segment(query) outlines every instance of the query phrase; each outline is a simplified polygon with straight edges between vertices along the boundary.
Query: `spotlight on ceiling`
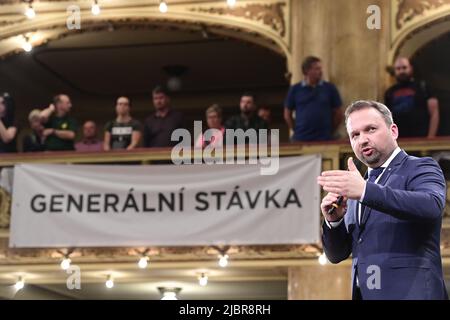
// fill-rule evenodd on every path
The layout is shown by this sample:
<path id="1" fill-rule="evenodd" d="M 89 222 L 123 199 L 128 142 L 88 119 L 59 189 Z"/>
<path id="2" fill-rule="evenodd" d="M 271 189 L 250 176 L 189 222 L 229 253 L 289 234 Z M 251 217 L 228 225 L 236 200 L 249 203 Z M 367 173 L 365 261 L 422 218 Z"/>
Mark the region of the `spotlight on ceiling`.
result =
<path id="1" fill-rule="evenodd" d="M 163 67 L 164 72 L 166 73 L 168 77 L 167 84 L 167 88 L 171 91 L 173 92 L 180 91 L 182 87 L 182 83 L 181 76 L 183 76 L 188 71 L 188 67 L 181 65 L 168 65 Z"/>
<path id="2" fill-rule="evenodd" d="M 146 256 L 142 256 L 139 260 L 138 264 L 139 268 L 144 269 L 147 267 L 149 259 L 150 258 Z"/>
<path id="3" fill-rule="evenodd" d="M 25 284 L 24 280 L 22 276 L 19 276 L 17 280 L 17 281 L 14 286 L 16 290 L 20 290 L 24 288 L 24 284 Z"/>
<path id="4" fill-rule="evenodd" d="M 168 10 L 168 6 L 166 2 L 167 1 L 161 0 L 159 4 L 159 11 L 162 13 L 166 13 Z"/>
<path id="5" fill-rule="evenodd" d="M 318 261 L 320 265 L 324 265 L 327 264 L 328 260 L 325 254 L 326 253 L 323 253 L 319 255 L 318 260 Z"/>
<path id="6" fill-rule="evenodd" d="M 218 251 L 218 265 L 223 268 L 227 267 L 229 262 L 229 257 L 228 252 L 230 248 L 230 246 L 221 247 L 219 246 L 213 246 L 214 249 Z"/>
<path id="7" fill-rule="evenodd" d="M 24 41 L 22 45 L 22 49 L 26 52 L 31 52 L 33 48 L 33 47 L 30 41 L 29 37 L 24 35 L 23 37 Z"/>
<path id="8" fill-rule="evenodd" d="M 158 289 L 162 296 L 161 300 L 178 300 L 178 298 L 177 296 L 182 289 L 183 288 L 175 287 L 158 287 Z"/>
<path id="9" fill-rule="evenodd" d="M 60 266 L 62 270 L 66 270 L 70 268 L 71 263 L 71 259 L 67 256 L 68 257 L 63 257 L 65 258 L 61 261 Z"/>
<path id="10" fill-rule="evenodd" d="M 99 15 L 101 11 L 100 7 L 97 0 L 95 0 L 93 4 L 92 3 L 91 11 L 93 15 Z"/>
<path id="11" fill-rule="evenodd" d="M 106 283 L 105 281 L 105 286 L 109 289 L 113 288 L 114 286 L 114 281 L 112 275 L 108 275 L 107 278 Z"/>
<path id="12" fill-rule="evenodd" d="M 236 0 L 227 0 L 227 5 L 231 8 L 233 8 L 236 4 Z"/>
<path id="13" fill-rule="evenodd" d="M 25 11 L 25 15 L 28 19 L 32 19 L 35 18 L 36 14 L 36 13 L 33 7 L 33 1 L 31 0 L 30 2 L 29 0 L 29 4 L 26 10 Z"/>
<path id="14" fill-rule="evenodd" d="M 220 254 L 219 256 L 219 260 L 218 262 L 219 266 L 223 268 L 227 267 L 228 263 L 229 256 L 227 255 L 229 254 Z"/>
<path id="15" fill-rule="evenodd" d="M 200 287 L 201 286 L 206 286 L 208 283 L 208 275 L 205 273 L 201 273 L 201 274 L 198 278 Z"/>

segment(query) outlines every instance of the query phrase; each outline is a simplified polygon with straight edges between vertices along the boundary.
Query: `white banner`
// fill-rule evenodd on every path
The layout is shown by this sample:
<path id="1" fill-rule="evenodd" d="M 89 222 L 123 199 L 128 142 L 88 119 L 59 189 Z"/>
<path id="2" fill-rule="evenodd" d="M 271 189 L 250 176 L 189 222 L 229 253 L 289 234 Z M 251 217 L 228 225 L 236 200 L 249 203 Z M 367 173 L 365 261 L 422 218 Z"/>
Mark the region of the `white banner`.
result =
<path id="1" fill-rule="evenodd" d="M 114 165 L 19 165 L 15 166 L 11 224 L 10 247 L 48 247 L 169 246 L 214 245 L 299 244 L 319 242 L 319 230 L 320 216 L 319 211 L 320 191 L 316 181 L 321 169 L 321 159 L 319 155 L 281 158 L 277 175 L 260 175 L 260 165 L 243 164 L 217 165 L 164 165 L 142 166 Z"/>

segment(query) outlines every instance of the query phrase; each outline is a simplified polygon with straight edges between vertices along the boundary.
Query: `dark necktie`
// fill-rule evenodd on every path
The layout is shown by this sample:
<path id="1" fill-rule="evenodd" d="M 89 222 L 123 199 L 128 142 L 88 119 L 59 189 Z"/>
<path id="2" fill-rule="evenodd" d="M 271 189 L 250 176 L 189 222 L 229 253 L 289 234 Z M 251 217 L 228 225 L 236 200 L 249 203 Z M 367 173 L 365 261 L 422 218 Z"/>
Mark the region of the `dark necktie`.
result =
<path id="1" fill-rule="evenodd" d="M 381 175 L 385 168 L 381 167 L 379 167 L 371 170 L 369 174 L 368 182 L 375 183 L 376 179 Z M 361 212 L 360 223 L 365 220 L 363 220 L 363 219 L 366 213 L 366 206 L 362 204 L 361 205 Z"/>
<path id="2" fill-rule="evenodd" d="M 372 169 L 369 174 L 368 182 L 370 182 L 374 183 L 378 177 L 379 177 L 385 168 L 381 167 L 377 167 L 379 168 Z"/>

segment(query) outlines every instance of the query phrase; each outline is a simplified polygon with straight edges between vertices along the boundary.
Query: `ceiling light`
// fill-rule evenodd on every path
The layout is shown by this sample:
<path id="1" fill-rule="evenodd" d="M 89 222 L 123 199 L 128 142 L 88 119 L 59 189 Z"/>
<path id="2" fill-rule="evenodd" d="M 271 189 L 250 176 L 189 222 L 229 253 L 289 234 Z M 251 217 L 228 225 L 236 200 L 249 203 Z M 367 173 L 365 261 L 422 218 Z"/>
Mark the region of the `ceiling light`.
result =
<path id="1" fill-rule="evenodd" d="M 144 256 L 140 258 L 138 264 L 139 268 L 144 269 L 147 267 L 149 258 L 146 256 Z"/>
<path id="2" fill-rule="evenodd" d="M 221 247 L 219 246 L 214 246 L 212 247 L 218 251 L 218 265 L 223 268 L 225 268 L 228 264 L 229 255 L 227 253 L 230 248 L 230 246 Z"/>
<path id="3" fill-rule="evenodd" d="M 24 39 L 24 43 L 22 44 L 22 48 L 25 52 L 29 52 L 32 51 L 33 47 L 28 37 L 24 35 L 23 37 Z"/>
<path id="4" fill-rule="evenodd" d="M 33 1 L 30 1 L 29 4 L 28 8 L 25 10 L 25 14 L 28 19 L 32 19 L 35 18 L 36 14 L 34 9 L 33 6 Z"/>
<path id="5" fill-rule="evenodd" d="M 101 11 L 99 4 L 98 6 L 98 2 L 99 1 L 95 0 L 93 4 L 92 5 L 91 11 L 93 15 L 99 15 Z"/>
<path id="6" fill-rule="evenodd" d="M 162 300 L 178 300 L 177 295 L 181 290 L 181 288 L 177 287 L 169 287 L 171 288 L 165 287 L 158 287 L 158 289 L 162 295 L 161 301 Z"/>
<path id="7" fill-rule="evenodd" d="M 22 47 L 25 52 L 28 52 L 32 51 L 33 47 L 32 47 L 31 43 L 27 42 L 25 43 L 24 43 Z"/>
<path id="8" fill-rule="evenodd" d="M 159 11 L 162 13 L 166 13 L 168 11 L 168 7 L 167 3 L 163 0 L 161 2 L 160 0 L 159 7 Z"/>
<path id="9" fill-rule="evenodd" d="M 66 270 L 70 268 L 71 262 L 71 260 L 67 255 L 61 262 L 60 266 L 62 270 Z"/>
<path id="10" fill-rule="evenodd" d="M 203 273 L 199 276 L 199 285 L 202 286 L 206 286 L 208 282 L 208 278 L 207 274 Z"/>
<path id="11" fill-rule="evenodd" d="M 167 87 L 170 91 L 175 92 L 181 90 L 182 86 L 182 82 L 181 77 L 182 76 L 188 71 L 188 67 L 187 67 L 183 65 L 165 65 L 167 66 L 163 66 L 164 73 L 165 72 L 168 76 Z"/>
<path id="12" fill-rule="evenodd" d="M 15 286 L 16 291 L 17 290 L 20 290 L 24 288 L 24 281 L 22 276 L 19 276 L 17 281 L 14 286 Z"/>
<path id="13" fill-rule="evenodd" d="M 236 0 L 227 0 L 227 5 L 230 7 L 234 7 L 236 3 Z"/>
<path id="14" fill-rule="evenodd" d="M 107 277 L 107 281 L 105 282 L 105 286 L 109 289 L 113 288 L 114 286 L 114 281 L 111 275 L 108 275 Z"/>
<path id="15" fill-rule="evenodd" d="M 218 261 L 219 266 L 224 268 L 225 267 L 228 265 L 228 260 L 229 256 L 226 254 L 221 255 L 223 254 L 219 255 L 219 263 Z"/>
<path id="16" fill-rule="evenodd" d="M 318 258 L 318 261 L 320 265 L 324 265 L 327 264 L 328 260 L 325 254 L 326 253 L 322 253 Z"/>

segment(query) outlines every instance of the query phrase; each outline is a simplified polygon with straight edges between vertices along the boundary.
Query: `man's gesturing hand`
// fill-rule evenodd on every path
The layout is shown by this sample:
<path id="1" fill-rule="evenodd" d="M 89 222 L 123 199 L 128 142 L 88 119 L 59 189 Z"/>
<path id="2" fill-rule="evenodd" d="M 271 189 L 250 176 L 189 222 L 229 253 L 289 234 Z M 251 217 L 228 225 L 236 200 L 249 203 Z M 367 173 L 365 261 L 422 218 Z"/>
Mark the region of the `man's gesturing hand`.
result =
<path id="1" fill-rule="evenodd" d="M 352 158 L 348 158 L 348 171 L 341 170 L 337 170 L 325 171 L 317 178 L 318 183 L 322 186 L 325 191 L 343 196 L 346 198 L 358 200 L 360 199 L 364 191 L 365 185 L 365 181 L 357 169 L 354 163 Z"/>

